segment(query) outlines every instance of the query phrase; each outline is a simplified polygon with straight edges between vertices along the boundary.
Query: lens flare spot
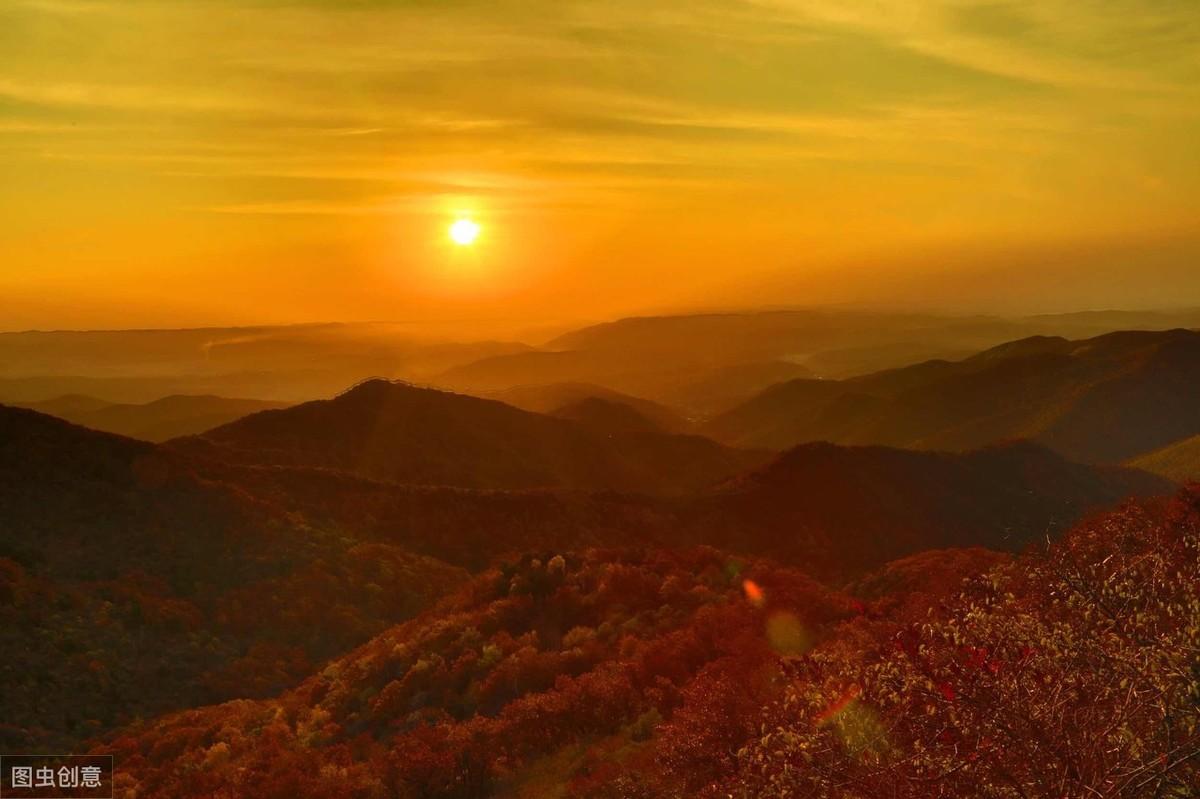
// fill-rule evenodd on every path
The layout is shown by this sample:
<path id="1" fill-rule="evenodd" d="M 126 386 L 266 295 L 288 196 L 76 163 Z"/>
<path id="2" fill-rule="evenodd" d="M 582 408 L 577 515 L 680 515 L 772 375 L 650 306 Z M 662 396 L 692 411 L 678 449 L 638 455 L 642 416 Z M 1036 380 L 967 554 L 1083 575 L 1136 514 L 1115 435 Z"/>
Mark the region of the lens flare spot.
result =
<path id="1" fill-rule="evenodd" d="M 750 603 L 756 607 L 762 607 L 765 601 L 765 596 L 763 591 L 757 583 L 749 579 L 745 579 L 742 586 L 746 598 Z"/>
<path id="2" fill-rule="evenodd" d="M 811 648 L 810 636 L 794 614 L 782 611 L 773 614 L 768 618 L 766 629 L 768 641 L 773 649 L 782 656 L 796 656 L 804 654 Z"/>
<path id="3" fill-rule="evenodd" d="M 818 726 L 831 728 L 841 741 L 848 754 L 861 761 L 878 761 L 890 748 L 885 729 L 876 712 L 865 704 L 859 701 L 862 691 L 860 685 L 852 684 L 830 703 L 816 718 Z"/>
<path id="4" fill-rule="evenodd" d="M 817 723 L 822 726 L 835 719 L 858 698 L 861 693 L 861 688 L 856 684 L 852 684 L 844 691 L 827 707 L 817 716 Z"/>

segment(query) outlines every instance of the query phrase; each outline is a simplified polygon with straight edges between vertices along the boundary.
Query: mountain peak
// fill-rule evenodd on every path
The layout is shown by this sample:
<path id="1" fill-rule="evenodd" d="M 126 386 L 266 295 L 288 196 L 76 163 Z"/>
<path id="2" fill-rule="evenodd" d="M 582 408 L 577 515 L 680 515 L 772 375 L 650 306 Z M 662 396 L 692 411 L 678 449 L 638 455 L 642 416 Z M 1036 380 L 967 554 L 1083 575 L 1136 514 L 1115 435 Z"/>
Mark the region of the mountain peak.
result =
<path id="1" fill-rule="evenodd" d="M 369 377 L 354 384 L 335 395 L 335 399 L 350 397 L 362 397 L 381 396 L 408 388 L 415 389 L 419 387 L 405 381 L 380 377 Z"/>

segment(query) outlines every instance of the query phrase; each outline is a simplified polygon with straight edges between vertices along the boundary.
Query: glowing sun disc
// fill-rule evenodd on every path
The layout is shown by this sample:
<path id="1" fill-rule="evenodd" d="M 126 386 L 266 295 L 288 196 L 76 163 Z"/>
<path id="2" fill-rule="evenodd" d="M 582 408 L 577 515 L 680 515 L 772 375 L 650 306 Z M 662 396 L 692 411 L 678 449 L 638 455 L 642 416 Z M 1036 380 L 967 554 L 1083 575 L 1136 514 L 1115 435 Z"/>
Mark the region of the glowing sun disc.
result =
<path id="1" fill-rule="evenodd" d="M 481 227 L 476 223 L 466 218 L 457 220 L 450 225 L 448 232 L 451 239 L 457 246 L 468 246 L 474 243 L 480 233 Z"/>

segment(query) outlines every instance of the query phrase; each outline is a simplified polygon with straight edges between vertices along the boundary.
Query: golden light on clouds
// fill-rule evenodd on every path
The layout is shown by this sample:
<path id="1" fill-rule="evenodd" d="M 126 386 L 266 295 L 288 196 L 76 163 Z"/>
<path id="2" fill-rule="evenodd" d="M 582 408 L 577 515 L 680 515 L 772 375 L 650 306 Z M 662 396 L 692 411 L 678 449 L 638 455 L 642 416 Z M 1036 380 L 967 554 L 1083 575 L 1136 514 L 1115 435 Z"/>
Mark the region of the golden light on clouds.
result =
<path id="1" fill-rule="evenodd" d="M 524 319 L 569 312 L 582 319 L 684 305 L 896 301 L 899 292 L 956 308 L 1082 303 L 1077 275 L 1088 276 L 1086 304 L 1131 306 L 1198 300 L 1200 245 L 1200 3 L 951 0 L 881 0 L 866 10 L 831 0 L 682 0 L 519 3 L 347 3 L 334 0 L 119 2 L 104 0 L 9 0 L 0 9 L 0 286 L 8 327 L 142 325 L 467 316 L 474 312 L 430 291 L 453 258 L 491 276 L 488 299 Z M 482 227 L 471 236 L 446 232 L 460 217 Z"/>

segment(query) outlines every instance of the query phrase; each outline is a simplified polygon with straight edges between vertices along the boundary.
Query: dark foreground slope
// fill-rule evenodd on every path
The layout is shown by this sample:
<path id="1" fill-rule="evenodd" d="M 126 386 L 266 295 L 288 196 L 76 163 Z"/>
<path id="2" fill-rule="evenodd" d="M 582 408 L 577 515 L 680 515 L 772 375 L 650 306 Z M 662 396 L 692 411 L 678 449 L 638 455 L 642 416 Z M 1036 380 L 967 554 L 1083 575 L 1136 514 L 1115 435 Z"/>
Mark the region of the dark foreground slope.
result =
<path id="1" fill-rule="evenodd" d="M 504 403 L 373 379 L 331 400 L 307 403 L 287 409 L 256 414 L 198 436 L 171 442 L 176 450 L 231 463 L 318 467 L 400 483 L 510 489 L 550 487 L 605 489 L 654 494 L 679 494 L 713 484 L 764 460 L 764 454 L 732 450 L 701 437 L 642 433 L 601 433 L 573 422 L 519 410 Z"/>
<path id="2" fill-rule="evenodd" d="M 731 445 L 782 448 L 813 440 L 961 451 L 1008 439 L 1026 438 L 1046 445 L 1081 462 L 1121 462 L 1200 432 L 1200 331 L 1172 330 L 1163 332 L 1119 332 L 1080 341 L 1042 337 L 1013 341 L 958 362 L 936 361 L 844 381 L 796 381 L 780 384 L 710 422 L 704 432 Z"/>
<path id="3" fill-rule="evenodd" d="M 716 551 L 536 553 L 489 572 L 440 607 L 377 638 L 275 700 L 233 703 L 181 713 L 127 729 L 97 750 L 116 754 L 119 794 L 140 797 L 523 797 L 587 798 L 852 796 L 873 799 L 1076 796 L 1190 796 L 1200 777 L 1196 602 L 1200 601 L 1200 499 L 1187 493 L 1170 507 L 1128 507 L 1071 532 L 1059 545 L 1005 562 L 965 558 L 962 573 L 917 608 L 887 598 L 862 602 L 823 589 L 802 575 L 758 562 L 743 564 Z"/>
<path id="4" fill-rule="evenodd" d="M 464 577 L 462 571 L 382 542 L 361 542 L 334 528 L 312 528 L 237 488 L 199 478 L 185 461 L 152 445 L 78 427 L 31 411 L 0 406 L 0 652 L 0 742 L 7 751 L 54 751 L 131 718 L 233 696 L 260 695 L 278 690 L 310 671 L 313 663 L 342 651 L 421 608 Z"/>

